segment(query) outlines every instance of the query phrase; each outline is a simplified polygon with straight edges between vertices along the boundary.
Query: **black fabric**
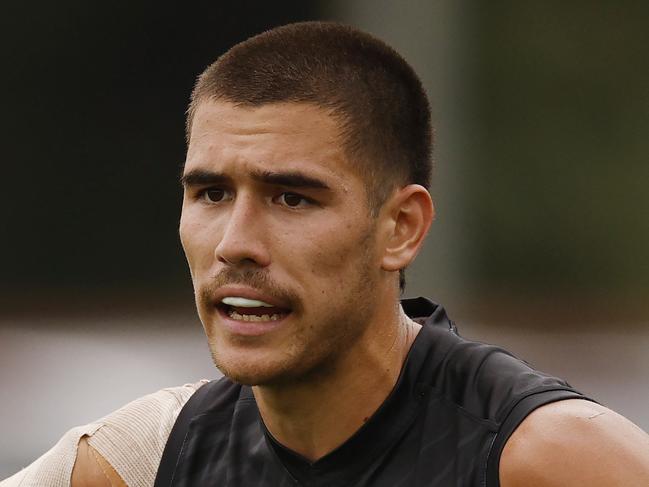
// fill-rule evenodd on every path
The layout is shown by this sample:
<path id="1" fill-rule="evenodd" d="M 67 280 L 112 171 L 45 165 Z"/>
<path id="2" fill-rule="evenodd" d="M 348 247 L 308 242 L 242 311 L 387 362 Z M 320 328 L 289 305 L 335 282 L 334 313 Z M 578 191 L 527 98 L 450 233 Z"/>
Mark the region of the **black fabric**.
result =
<path id="1" fill-rule="evenodd" d="M 181 410 L 176 420 L 165 445 L 154 483 L 154 487 L 169 487 L 172 483 L 175 469 L 189 428 L 189 424 L 193 418 L 204 410 L 204 402 L 208 395 L 227 398 L 226 390 L 218 390 L 230 388 L 230 384 L 224 381 L 212 381 L 203 385 L 190 397 Z"/>
<path id="2" fill-rule="evenodd" d="M 156 487 L 224 486 L 229 487 L 270 486 L 341 487 L 345 486 L 366 487 L 449 487 L 498 486 L 498 461 L 507 439 L 524 418 L 536 408 L 553 401 L 584 397 L 563 381 L 537 371 L 500 348 L 462 339 L 442 307 L 422 298 L 402 301 L 405 312 L 423 325 L 412 346 L 394 389 L 375 414 L 345 443 L 316 462 L 310 462 L 277 442 L 263 425 L 251 388 L 238 385 L 224 378 L 203 387 L 205 394 L 198 412 L 190 411 L 191 420 L 174 429 L 168 443 L 177 445 L 182 436 L 181 447 L 175 458 L 165 450 L 159 477 L 165 472 L 166 479 L 156 479 Z M 167 465 L 175 465 L 170 479 Z"/>

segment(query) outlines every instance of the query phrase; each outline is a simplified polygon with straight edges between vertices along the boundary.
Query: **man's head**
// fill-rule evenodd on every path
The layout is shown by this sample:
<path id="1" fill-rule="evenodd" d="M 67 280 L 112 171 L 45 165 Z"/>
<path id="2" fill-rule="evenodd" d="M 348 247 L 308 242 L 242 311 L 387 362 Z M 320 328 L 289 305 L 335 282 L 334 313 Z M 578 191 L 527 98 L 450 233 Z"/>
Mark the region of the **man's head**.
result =
<path id="1" fill-rule="evenodd" d="M 341 140 L 349 159 L 366 181 L 369 203 L 374 215 L 395 187 L 411 183 L 429 187 L 431 174 L 432 130 L 428 99 L 417 75 L 402 57 L 385 43 L 357 29 L 336 23 L 306 22 L 283 26 L 261 34 L 235 46 L 205 70 L 199 78 L 192 95 L 187 120 L 187 136 L 189 140 L 193 118 L 198 104 L 207 99 L 219 99 L 250 107 L 282 102 L 311 103 L 328 111 L 338 120 Z"/>
<path id="2" fill-rule="evenodd" d="M 413 259 L 432 220 L 432 205 L 427 191 L 417 183 L 428 184 L 430 141 L 430 123 L 426 98 L 413 71 L 390 48 L 367 35 L 340 25 L 312 23 L 287 26 L 261 35 L 234 47 L 201 75 L 193 94 L 188 119 L 188 151 L 183 180 L 185 188 L 180 233 L 192 274 L 198 309 L 217 365 L 235 381 L 252 384 L 269 384 L 298 380 L 336 366 L 337 358 L 372 338 L 368 324 L 393 317 L 398 306 L 398 275 Z"/>

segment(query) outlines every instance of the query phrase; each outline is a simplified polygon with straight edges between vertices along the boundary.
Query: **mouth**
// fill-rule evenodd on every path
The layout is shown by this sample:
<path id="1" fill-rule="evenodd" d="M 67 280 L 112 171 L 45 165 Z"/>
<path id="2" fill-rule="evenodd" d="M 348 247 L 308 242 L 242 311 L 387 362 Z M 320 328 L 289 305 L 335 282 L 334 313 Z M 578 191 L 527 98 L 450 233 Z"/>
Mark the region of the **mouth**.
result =
<path id="1" fill-rule="evenodd" d="M 258 323 L 269 322 L 277 322 L 283 320 L 291 313 L 291 309 L 282 308 L 260 300 L 247 298 L 239 296 L 225 296 L 216 305 L 219 312 L 231 320 L 242 322 L 254 322 Z"/>

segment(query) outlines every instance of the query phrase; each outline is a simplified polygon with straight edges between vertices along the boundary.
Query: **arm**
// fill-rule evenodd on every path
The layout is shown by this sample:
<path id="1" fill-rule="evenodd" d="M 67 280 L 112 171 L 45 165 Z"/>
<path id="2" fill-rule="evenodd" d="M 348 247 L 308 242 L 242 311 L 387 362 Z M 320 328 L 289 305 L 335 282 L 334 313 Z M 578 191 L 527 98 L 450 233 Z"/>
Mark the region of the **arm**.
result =
<path id="1" fill-rule="evenodd" d="M 126 484 L 109 463 L 93 448 L 88 443 L 86 437 L 82 437 L 78 446 L 76 459 L 72 473 L 70 487 L 127 487 Z"/>
<path id="2" fill-rule="evenodd" d="M 0 487 L 42 486 L 55 487 L 123 487 L 127 485 L 153 485 L 160 458 L 170 431 L 180 410 L 189 398 L 205 381 L 179 387 L 164 389 L 136 400 L 93 423 L 73 428 L 63 435 L 56 445 L 26 468 L 0 483 Z M 119 452 L 128 452 L 124 456 Z"/>
<path id="3" fill-rule="evenodd" d="M 649 485 L 649 436 L 634 424 L 611 410 L 585 400 L 574 399 L 561 401 L 544 406 L 531 413 L 514 432 L 506 444 L 501 457 L 499 469 L 501 487 L 555 487 L 578 486 L 601 487 L 645 487 Z"/>

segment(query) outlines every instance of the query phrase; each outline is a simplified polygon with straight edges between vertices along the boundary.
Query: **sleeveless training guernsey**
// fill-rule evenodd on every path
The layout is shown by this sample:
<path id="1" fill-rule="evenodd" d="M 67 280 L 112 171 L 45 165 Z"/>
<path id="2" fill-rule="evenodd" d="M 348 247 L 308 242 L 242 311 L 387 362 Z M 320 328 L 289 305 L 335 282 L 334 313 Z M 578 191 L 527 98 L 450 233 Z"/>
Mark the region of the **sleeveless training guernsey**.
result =
<path id="1" fill-rule="evenodd" d="M 234 383 L 226 378 L 211 382 L 201 388 L 184 408 L 166 445 L 155 487 L 191 487 L 195 486 L 244 487 L 258 486 L 359 487 L 451 487 L 498 486 L 498 467 L 500 455 L 509 436 L 528 414 L 546 403 L 573 398 L 586 399 L 562 380 L 537 371 L 498 347 L 462 339 L 442 307 L 422 298 L 402 301 L 405 312 L 423 325 L 412 346 L 394 389 L 374 415 L 345 443 L 316 462 L 310 462 L 278 443 L 267 430 L 261 419 L 251 388 Z"/>

